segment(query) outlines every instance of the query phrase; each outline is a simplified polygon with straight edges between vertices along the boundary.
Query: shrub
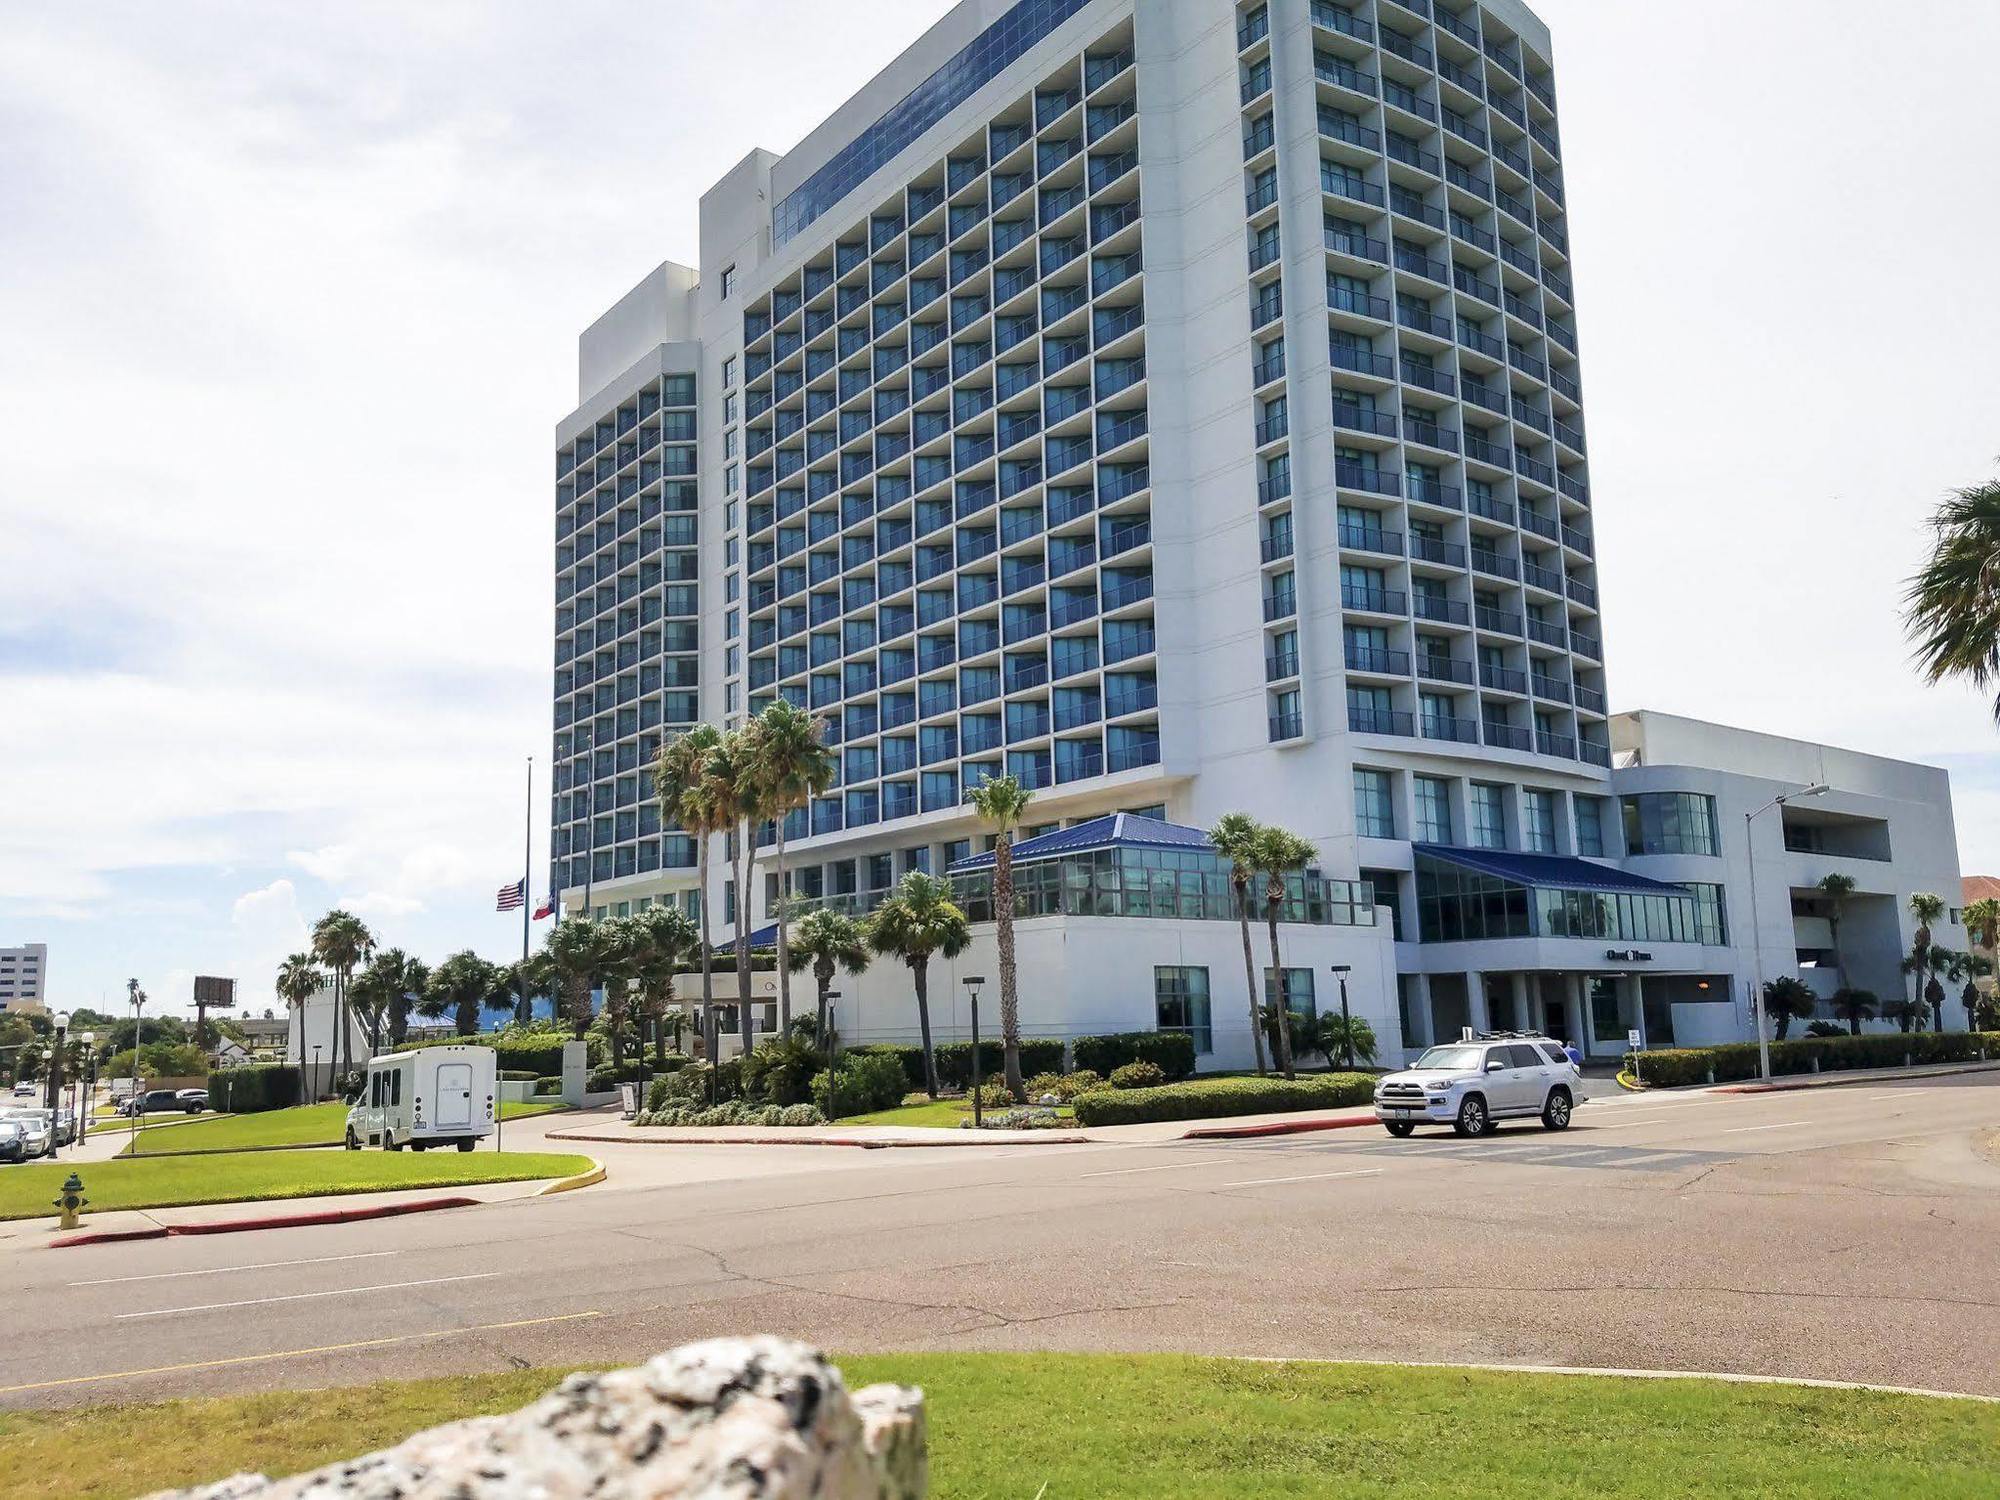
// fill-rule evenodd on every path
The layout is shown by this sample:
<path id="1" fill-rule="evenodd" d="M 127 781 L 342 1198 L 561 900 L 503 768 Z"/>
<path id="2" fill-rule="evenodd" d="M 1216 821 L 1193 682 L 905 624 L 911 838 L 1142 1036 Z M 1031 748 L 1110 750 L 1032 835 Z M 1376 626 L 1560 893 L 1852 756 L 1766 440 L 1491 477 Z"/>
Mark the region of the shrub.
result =
<path id="1" fill-rule="evenodd" d="M 811 1079 L 824 1060 L 810 1043 L 794 1035 L 768 1038 L 744 1058 L 743 1067 L 745 1091 L 750 1097 L 780 1106 L 796 1105 L 807 1098 Z"/>
<path id="2" fill-rule="evenodd" d="M 1028 1107 L 1008 1110 L 998 1114 L 986 1116 L 984 1123 L 986 1128 L 1018 1130 L 1057 1129 L 1066 1123 L 1053 1109 Z M 960 1122 L 963 1128 L 973 1128 L 970 1119 Z"/>
<path id="3" fill-rule="evenodd" d="M 1095 1090 L 1076 1097 L 1074 1108 L 1077 1122 L 1084 1127 L 1342 1107 L 1372 1101 L 1375 1079 L 1364 1074 L 1330 1073 L 1289 1082 L 1274 1078 L 1222 1078 L 1194 1080 L 1152 1088 Z"/>
<path id="4" fill-rule="evenodd" d="M 518 1082 L 523 1081 L 536 1081 L 537 1075 L 531 1070 L 518 1070 L 506 1069 L 498 1072 L 498 1078 L 502 1081 Z"/>
<path id="5" fill-rule="evenodd" d="M 560 1095 L 562 1086 L 562 1078 L 558 1075 L 544 1075 L 536 1078 L 534 1091 L 535 1095 Z"/>
<path id="6" fill-rule="evenodd" d="M 1105 1087 L 1105 1079 L 1087 1069 L 1069 1074 L 1050 1073 L 1038 1074 L 1027 1082 L 1026 1087 L 1030 1102 L 1038 1102 L 1051 1095 L 1063 1103 L 1071 1102 L 1078 1094 Z"/>
<path id="7" fill-rule="evenodd" d="M 1804 1031 L 1808 1037 L 1838 1037 L 1850 1035 L 1846 1025 L 1826 1020 L 1815 1020 L 1808 1023 Z"/>
<path id="8" fill-rule="evenodd" d="M 211 1108 L 236 1113 L 262 1112 L 297 1105 L 300 1101 L 298 1068 L 294 1065 L 267 1064 L 235 1067 L 209 1073 L 207 1083 Z"/>
<path id="9" fill-rule="evenodd" d="M 892 1108 L 902 1100 L 907 1080 L 902 1063 L 897 1057 L 878 1054 L 849 1054 L 839 1057 L 837 1069 L 838 1087 L 830 1107 L 828 1096 L 828 1073 L 822 1070 L 812 1081 L 812 1101 L 828 1119 L 834 1119 Z"/>
<path id="10" fill-rule="evenodd" d="M 1112 1089 L 1126 1090 L 1157 1087 L 1166 1083 L 1165 1074 L 1157 1064 L 1145 1061 L 1135 1061 L 1114 1069 L 1108 1080 Z"/>
<path id="11" fill-rule="evenodd" d="M 1906 1056 L 1915 1064 L 1960 1062 L 2000 1054 L 2000 1033 L 1958 1033 L 1949 1032 L 1818 1036 L 1768 1043 L 1773 1075 L 1811 1072 L 1816 1059 L 1821 1070 L 1832 1071 L 1902 1066 Z M 1662 1087 L 1704 1084 L 1712 1074 L 1715 1082 L 1742 1081 L 1759 1077 L 1758 1046 L 1753 1041 L 1705 1048 L 1670 1048 L 1638 1054 L 1638 1075 L 1645 1084 Z"/>
<path id="12" fill-rule="evenodd" d="M 550 1033 L 511 1034 L 503 1032 L 464 1038 L 455 1036 L 436 1039 L 405 1042 L 394 1051 L 404 1052 L 444 1045 L 488 1045 L 495 1051 L 497 1066 L 503 1070 L 525 1071 L 539 1077 L 562 1072 L 564 1036 Z M 601 1060 L 601 1049 L 593 1045 L 590 1059 L 594 1065 Z"/>
<path id="13" fill-rule="evenodd" d="M 1192 1037 L 1186 1033 L 1154 1031 L 1079 1037 L 1074 1043 L 1075 1067 L 1107 1077 L 1119 1067 L 1129 1062 L 1146 1061 L 1156 1064 L 1170 1082 L 1186 1079 L 1194 1072 L 1195 1052 Z"/>
<path id="14" fill-rule="evenodd" d="M 707 1063 L 692 1063 L 671 1073 L 657 1075 L 648 1090 L 647 1106 L 655 1112 L 674 1105 L 702 1108 L 708 1107 L 710 1068 Z M 732 1058 L 722 1063 L 716 1071 L 716 1099 L 722 1103 L 742 1096 L 740 1059 Z"/>
<path id="15" fill-rule="evenodd" d="M 953 1042 L 935 1045 L 934 1056 L 941 1087 L 957 1090 L 968 1088 L 971 1081 L 971 1043 Z M 925 1085 L 921 1046 L 905 1044 L 865 1044 L 848 1049 L 848 1055 L 864 1054 L 894 1056 L 903 1065 L 909 1090 L 922 1090 Z M 1023 1074 L 1058 1071 L 1063 1064 L 1063 1044 L 1059 1039 L 1023 1038 L 1019 1046 Z M 1002 1077 L 1004 1066 L 1004 1047 L 998 1039 L 981 1039 L 980 1056 L 982 1078 Z"/>
<path id="16" fill-rule="evenodd" d="M 779 1123 L 785 1126 L 810 1126 L 824 1123 L 824 1118 L 816 1107 L 810 1104 L 796 1104 L 786 1107 L 782 1112 Z"/>
<path id="17" fill-rule="evenodd" d="M 979 1104 L 985 1109 L 1004 1109 L 1014 1104 L 1014 1100 L 1002 1081 L 983 1083 L 977 1092 Z"/>

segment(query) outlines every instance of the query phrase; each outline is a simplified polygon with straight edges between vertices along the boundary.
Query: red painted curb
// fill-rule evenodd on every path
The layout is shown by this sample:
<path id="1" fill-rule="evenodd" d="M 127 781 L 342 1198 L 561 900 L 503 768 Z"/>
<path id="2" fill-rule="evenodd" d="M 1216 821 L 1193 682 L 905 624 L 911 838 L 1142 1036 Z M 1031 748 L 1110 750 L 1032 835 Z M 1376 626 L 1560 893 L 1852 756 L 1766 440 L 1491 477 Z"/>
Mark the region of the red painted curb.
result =
<path id="1" fill-rule="evenodd" d="M 166 1237 L 168 1232 L 164 1226 L 144 1229 L 119 1231 L 87 1231 L 50 1241 L 51 1248 L 56 1248 L 153 1239 Z"/>
<path id="2" fill-rule="evenodd" d="M 460 1207 L 475 1206 L 483 1201 L 461 1195 L 399 1204 L 323 1210 L 307 1213 L 167 1226 L 169 1236 L 204 1235 L 371 1220 Z"/>
<path id="3" fill-rule="evenodd" d="M 1232 1139 L 1287 1135 L 1366 1126 L 1379 1123 L 1373 1115 L 1363 1117 L 1323 1120 L 1283 1121 L 1243 1126 L 1224 1126 L 1197 1128 L 1185 1132 L 1179 1139 Z"/>

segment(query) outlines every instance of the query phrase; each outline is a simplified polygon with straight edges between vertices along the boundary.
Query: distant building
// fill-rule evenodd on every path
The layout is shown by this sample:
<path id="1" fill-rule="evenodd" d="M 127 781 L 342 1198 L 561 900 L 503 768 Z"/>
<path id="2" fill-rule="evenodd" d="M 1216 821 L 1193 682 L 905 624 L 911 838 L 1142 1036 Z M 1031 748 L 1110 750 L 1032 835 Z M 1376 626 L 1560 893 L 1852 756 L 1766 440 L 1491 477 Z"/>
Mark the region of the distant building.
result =
<path id="1" fill-rule="evenodd" d="M 46 944 L 34 943 L 0 949 L 0 1010 L 41 1011 L 46 1010 L 48 949 Z"/>
<path id="2" fill-rule="evenodd" d="M 1961 882 L 1961 911 L 1979 901 L 1989 899 L 2000 899 L 2000 877 L 1983 875 L 1964 876 Z M 1996 957 L 1994 948 L 1974 941 L 1973 935 L 1968 928 L 1967 937 L 1968 951 L 1992 964 Z M 1981 991 L 1992 995 L 1996 985 L 1996 977 L 1990 973 L 1975 980 Z"/>

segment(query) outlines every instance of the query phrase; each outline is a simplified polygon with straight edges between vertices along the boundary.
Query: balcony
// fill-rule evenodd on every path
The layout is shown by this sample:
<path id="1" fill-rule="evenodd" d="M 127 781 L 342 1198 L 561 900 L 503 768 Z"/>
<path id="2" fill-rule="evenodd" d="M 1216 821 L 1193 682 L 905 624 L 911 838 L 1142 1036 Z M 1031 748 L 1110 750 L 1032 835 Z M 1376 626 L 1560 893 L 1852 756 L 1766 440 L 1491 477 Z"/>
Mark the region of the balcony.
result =
<path id="1" fill-rule="evenodd" d="M 1408 652 L 1396 649 L 1367 646 L 1350 643 L 1345 648 L 1344 661 L 1347 671 L 1408 678 L 1410 671 L 1410 656 Z"/>
<path id="2" fill-rule="evenodd" d="M 1393 472 L 1380 470 L 1351 460 L 1336 459 L 1335 467 L 1336 483 L 1343 487 L 1386 496 L 1399 496 L 1401 492 L 1400 477 Z"/>
<path id="3" fill-rule="evenodd" d="M 1284 590 L 1266 594 L 1263 599 L 1263 618 L 1267 623 L 1290 617 L 1296 613 L 1296 595 L 1294 590 Z"/>
<path id="4" fill-rule="evenodd" d="M 1534 695 L 1538 698 L 1548 701 L 1567 703 L 1571 702 L 1571 693 L 1570 684 L 1563 680 L 1538 673 L 1531 678 Z"/>
<path id="5" fill-rule="evenodd" d="M 1574 737 L 1538 728 L 1536 735 L 1536 748 L 1541 754 L 1569 759 L 1577 759 L 1576 742 Z"/>
<path id="6" fill-rule="evenodd" d="M 1533 734 L 1524 727 L 1488 720 L 1482 726 L 1484 741 L 1488 746 L 1527 752 L 1534 750 Z"/>
<path id="7" fill-rule="evenodd" d="M 1128 744 L 1109 750 L 1105 757 L 1106 770 L 1114 773 L 1159 763 L 1161 754 L 1160 741 L 1156 737 L 1133 744 Z"/>
<path id="8" fill-rule="evenodd" d="M 1558 647 L 1566 647 L 1568 643 L 1568 633 L 1563 625 L 1530 617 L 1526 621 L 1528 639 L 1543 644 Z"/>
<path id="9" fill-rule="evenodd" d="M 1341 521 L 1337 530 L 1339 546 L 1346 549 L 1389 555 L 1401 555 L 1404 550 L 1401 533 L 1385 530 L 1377 526 L 1360 525 L 1349 521 Z M 1288 536 L 1286 554 L 1290 553 L 1290 540 Z"/>
<path id="10" fill-rule="evenodd" d="M 1575 704 L 1580 709 L 1600 715 L 1606 713 L 1606 702 L 1605 695 L 1597 690 L 1578 685 L 1574 689 Z"/>
<path id="11" fill-rule="evenodd" d="M 1299 652 L 1294 648 L 1288 650 L 1268 652 L 1265 658 L 1267 682 L 1274 682 L 1299 676 Z"/>
<path id="12" fill-rule="evenodd" d="M 1421 721 L 1422 737 L 1427 739 L 1475 745 L 1479 743 L 1479 723 L 1474 719 L 1433 714 L 1426 714 Z"/>
<path id="13" fill-rule="evenodd" d="M 1399 424 L 1395 416 L 1357 403 L 1335 399 L 1332 405 L 1333 424 L 1338 428 L 1392 438 L 1398 436 Z"/>
<path id="14" fill-rule="evenodd" d="M 1437 682 L 1446 682 L 1469 686 L 1475 685 L 1475 670 L 1472 662 L 1444 655 L 1419 654 L 1416 659 L 1418 676 L 1422 679 Z"/>
<path id="15" fill-rule="evenodd" d="M 1473 568 L 1487 574 L 1511 579 L 1517 577 L 1517 565 L 1514 560 L 1486 549 L 1474 547 L 1469 554 Z"/>
<path id="16" fill-rule="evenodd" d="M 1350 706 L 1348 712 L 1348 727 L 1350 732 L 1414 737 L 1415 732 L 1413 716 L 1409 711 Z"/>
<path id="17" fill-rule="evenodd" d="M 1343 583 L 1342 589 L 1342 605 L 1345 610 L 1404 616 L 1407 606 L 1406 596 L 1402 591 Z"/>
<path id="18" fill-rule="evenodd" d="M 1470 625 L 1470 607 L 1467 603 L 1433 595 L 1416 594 L 1411 599 L 1413 613 L 1417 619 L 1439 623 L 1462 625 Z"/>
<path id="19" fill-rule="evenodd" d="M 1527 674 L 1521 670 L 1500 665 L 1482 662 L 1479 669 L 1480 685 L 1485 688 L 1517 694 L 1526 694 L 1528 683 Z"/>
<path id="20" fill-rule="evenodd" d="M 1269 740 L 1275 742 L 1302 737 L 1302 715 L 1296 711 L 1274 714 L 1269 717 Z"/>
<path id="21" fill-rule="evenodd" d="M 1427 536 L 1413 532 L 1408 539 L 1409 555 L 1414 559 L 1454 567 L 1464 567 L 1467 554 L 1464 546 L 1441 538 Z"/>

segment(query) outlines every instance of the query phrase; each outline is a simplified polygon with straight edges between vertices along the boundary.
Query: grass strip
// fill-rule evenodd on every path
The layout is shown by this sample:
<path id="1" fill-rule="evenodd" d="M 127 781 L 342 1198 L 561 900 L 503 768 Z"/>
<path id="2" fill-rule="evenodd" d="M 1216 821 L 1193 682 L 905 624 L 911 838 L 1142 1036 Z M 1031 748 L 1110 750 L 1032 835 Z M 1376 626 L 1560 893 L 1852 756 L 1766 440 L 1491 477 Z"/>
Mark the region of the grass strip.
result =
<path id="1" fill-rule="evenodd" d="M 27 1164 L 0 1171 L 0 1221 L 53 1215 L 52 1201 L 71 1170 L 81 1175 L 88 1204 L 84 1217 L 113 1210 L 257 1201 L 562 1177 L 590 1169 L 590 1159 L 572 1154 L 497 1152 L 451 1152 L 409 1153 L 285 1150 L 268 1152 L 130 1159 L 80 1163 Z"/>
<path id="2" fill-rule="evenodd" d="M 1218 1360 L 1174 1356 L 892 1354 L 841 1359 L 850 1386 L 891 1379 L 925 1388 L 936 1500 L 1042 1496 L 1044 1500 L 1248 1500 L 1274 1496 L 1337 1500 L 1463 1500 L 1533 1495 L 1539 1500 L 1784 1495 L 1795 1500 L 1969 1500 L 1994 1494 L 2000 1405 L 1805 1387 Z M 102 1500 L 211 1480 L 245 1469 L 283 1475 L 393 1444 L 414 1431 L 463 1416 L 512 1410 L 549 1389 L 560 1372 L 522 1371 L 283 1393 L 0 1414 L 0 1492 L 16 1500 Z"/>
<path id="3" fill-rule="evenodd" d="M 348 1107 L 338 1101 L 251 1114 L 193 1117 L 180 1129 L 141 1135 L 138 1141 L 119 1155 L 144 1155 L 155 1152 L 222 1152 L 269 1148 L 338 1145 L 343 1138 Z M 501 1122 L 547 1114 L 565 1107 L 559 1100 L 503 1101 Z"/>

